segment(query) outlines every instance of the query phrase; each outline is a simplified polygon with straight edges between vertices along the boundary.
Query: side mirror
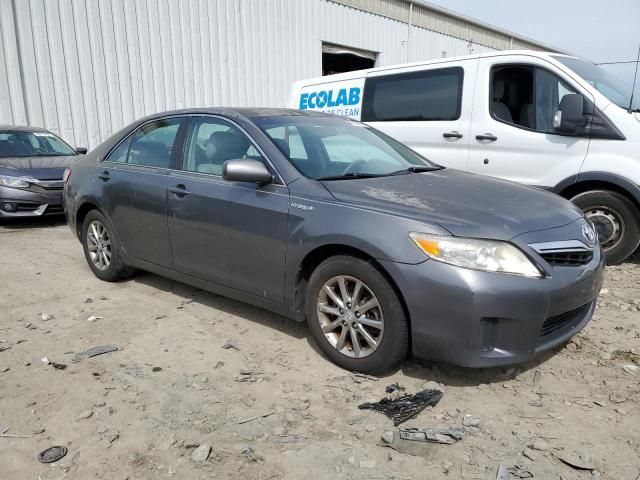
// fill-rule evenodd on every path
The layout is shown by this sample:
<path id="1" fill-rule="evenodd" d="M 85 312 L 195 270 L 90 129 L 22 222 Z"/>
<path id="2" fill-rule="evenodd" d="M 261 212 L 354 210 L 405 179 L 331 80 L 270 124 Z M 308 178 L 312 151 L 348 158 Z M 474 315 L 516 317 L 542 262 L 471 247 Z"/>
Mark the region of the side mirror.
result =
<path id="1" fill-rule="evenodd" d="M 83 155 L 87 154 L 88 150 L 86 147 L 78 147 L 75 149 L 78 154 Z"/>
<path id="2" fill-rule="evenodd" d="M 225 161 L 222 168 L 222 176 L 224 180 L 231 181 L 246 182 L 255 183 L 261 185 L 267 184 L 272 182 L 273 177 L 271 173 L 262 162 L 249 159 L 236 159 Z"/>
<path id="3" fill-rule="evenodd" d="M 567 94 L 561 100 L 558 111 L 555 114 L 553 120 L 553 125 L 554 129 L 560 132 L 571 133 L 575 133 L 579 127 L 585 127 L 587 124 L 587 119 L 584 114 L 584 98 L 579 94 Z"/>

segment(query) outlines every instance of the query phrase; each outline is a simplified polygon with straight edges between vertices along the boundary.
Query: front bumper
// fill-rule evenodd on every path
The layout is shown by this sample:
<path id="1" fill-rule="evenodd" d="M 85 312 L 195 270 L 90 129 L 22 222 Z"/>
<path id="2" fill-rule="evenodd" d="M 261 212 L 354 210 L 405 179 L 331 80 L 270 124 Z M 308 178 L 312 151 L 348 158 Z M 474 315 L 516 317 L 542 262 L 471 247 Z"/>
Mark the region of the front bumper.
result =
<path id="1" fill-rule="evenodd" d="M 62 188 L 44 188 L 38 185 L 33 185 L 27 189 L 19 189 L 0 186 L 0 218 L 23 217 L 34 217 L 41 216 L 45 214 L 62 214 Z"/>
<path id="2" fill-rule="evenodd" d="M 563 343 L 583 328 L 590 320 L 595 309 L 595 303 L 604 278 L 604 256 L 600 248 L 596 247 L 591 261 L 584 265 L 552 268 L 547 277 L 538 279 L 506 274 L 477 271 L 457 267 L 430 260 L 414 265 L 382 261 L 383 265 L 395 280 L 403 296 L 409 311 L 413 354 L 417 357 L 470 367 L 487 367 L 520 363 L 530 360 L 538 353 Z"/>

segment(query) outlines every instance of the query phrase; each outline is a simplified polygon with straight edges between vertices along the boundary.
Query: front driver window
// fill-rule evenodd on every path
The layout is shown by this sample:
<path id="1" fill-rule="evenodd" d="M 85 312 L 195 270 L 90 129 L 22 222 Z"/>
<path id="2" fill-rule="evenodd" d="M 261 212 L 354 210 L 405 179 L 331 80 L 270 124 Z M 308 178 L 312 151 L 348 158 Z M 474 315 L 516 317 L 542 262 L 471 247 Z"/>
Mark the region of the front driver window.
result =
<path id="1" fill-rule="evenodd" d="M 217 175 L 221 175 L 223 163 L 227 160 L 247 158 L 261 161 L 266 164 L 264 159 L 243 132 L 233 125 L 223 120 L 215 118 L 202 117 L 193 119 L 188 139 L 188 150 L 184 160 L 183 170 Z"/>
<path id="2" fill-rule="evenodd" d="M 497 120 L 517 126 L 543 133 L 557 133 L 553 127 L 553 119 L 562 99 L 565 95 L 577 93 L 573 88 L 554 74 L 544 69 L 531 66 L 517 65 L 494 67 L 492 71 L 491 94 L 491 114 Z"/>

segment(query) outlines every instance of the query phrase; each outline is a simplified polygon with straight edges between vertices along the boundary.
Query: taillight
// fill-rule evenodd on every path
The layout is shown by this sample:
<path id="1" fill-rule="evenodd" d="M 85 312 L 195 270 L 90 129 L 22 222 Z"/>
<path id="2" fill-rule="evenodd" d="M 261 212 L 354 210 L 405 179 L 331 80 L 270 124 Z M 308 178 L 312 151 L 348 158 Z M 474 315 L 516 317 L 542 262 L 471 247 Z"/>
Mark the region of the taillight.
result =
<path id="1" fill-rule="evenodd" d="M 63 175 L 63 181 L 64 185 L 66 185 L 70 177 L 71 177 L 72 171 L 70 168 L 66 168 Z"/>

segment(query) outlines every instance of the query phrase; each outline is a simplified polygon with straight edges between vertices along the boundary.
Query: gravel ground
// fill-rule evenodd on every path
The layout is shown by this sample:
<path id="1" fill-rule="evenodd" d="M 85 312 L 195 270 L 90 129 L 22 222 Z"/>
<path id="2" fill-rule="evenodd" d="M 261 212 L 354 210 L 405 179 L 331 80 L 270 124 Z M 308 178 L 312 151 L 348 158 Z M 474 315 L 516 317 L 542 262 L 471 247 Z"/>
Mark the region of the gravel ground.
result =
<path id="1" fill-rule="evenodd" d="M 28 438 L 0 436 L 0 478 L 5 479 L 79 479 L 241 478 L 256 479 L 407 479 L 414 478 L 495 479 L 500 464 L 511 469 L 511 478 L 574 479 L 598 478 L 635 480 L 640 474 L 640 370 L 640 266 L 636 261 L 607 269 L 606 281 L 593 322 L 570 343 L 528 364 L 506 369 L 469 370 L 411 360 L 385 379 L 355 376 L 328 363 L 312 342 L 305 327 L 271 313 L 143 272 L 120 284 L 102 283 L 91 274 L 79 244 L 61 221 L 44 220 L 0 226 L 0 432 Z M 382 399 L 386 386 L 398 381 L 409 392 L 435 387 L 445 392 L 439 404 L 404 424 L 412 427 L 465 426 L 464 438 L 454 445 L 413 443 L 413 456 L 379 445 L 383 433 L 394 429 L 390 420 L 381 414 L 356 408 L 360 403 Z M 55 445 L 68 447 L 68 454 L 55 464 L 39 463 L 38 452 Z M 115 345 L 119 350 L 74 362 L 75 355 L 93 346 Z"/>

